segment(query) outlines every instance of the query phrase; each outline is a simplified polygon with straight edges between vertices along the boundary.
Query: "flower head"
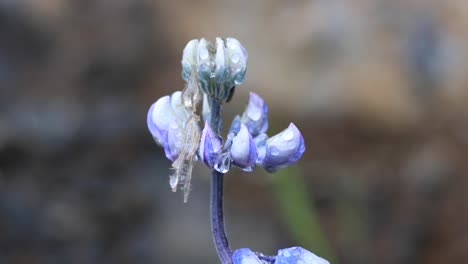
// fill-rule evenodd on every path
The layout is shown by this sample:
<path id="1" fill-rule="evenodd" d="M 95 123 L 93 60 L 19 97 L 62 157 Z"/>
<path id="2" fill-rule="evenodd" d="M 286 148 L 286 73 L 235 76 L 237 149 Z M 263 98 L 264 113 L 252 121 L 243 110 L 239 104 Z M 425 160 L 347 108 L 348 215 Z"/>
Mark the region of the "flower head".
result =
<path id="1" fill-rule="evenodd" d="M 246 72 L 247 58 L 248 56 L 246 51 L 239 41 L 233 38 L 227 38 L 224 40 L 220 38 L 216 38 L 216 43 L 214 44 L 203 38 L 199 40 L 194 39 L 188 42 L 183 52 L 183 57 L 181 62 L 182 66 L 182 78 L 188 82 L 190 78 L 194 73 L 197 77 L 199 87 L 209 96 L 213 96 L 221 102 L 224 102 L 228 97 L 232 88 L 236 85 L 240 85 L 244 80 Z"/>

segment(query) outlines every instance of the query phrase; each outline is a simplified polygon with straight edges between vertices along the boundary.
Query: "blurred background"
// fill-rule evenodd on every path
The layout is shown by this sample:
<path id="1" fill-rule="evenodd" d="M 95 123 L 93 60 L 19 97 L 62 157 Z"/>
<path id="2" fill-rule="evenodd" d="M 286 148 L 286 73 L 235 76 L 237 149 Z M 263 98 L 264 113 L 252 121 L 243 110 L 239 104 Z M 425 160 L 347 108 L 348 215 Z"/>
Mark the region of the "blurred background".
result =
<path id="1" fill-rule="evenodd" d="M 303 133 L 307 150 L 297 165 L 269 176 L 260 168 L 249 174 L 236 169 L 226 175 L 226 220 L 232 248 L 248 247 L 269 254 L 275 254 L 277 249 L 297 245 L 303 246 L 335 263 L 464 263 L 468 257 L 468 78 L 468 2 L 463 0 L 438 1 L 434 0 L 348 0 L 282 1 L 278 0 L 198 1 L 104 0 L 0 0 L 0 263 L 15 264 L 53 263 L 169 263 L 219 263 L 211 238 L 209 222 L 209 172 L 200 164 L 194 173 L 191 196 L 188 204 L 183 204 L 182 193 L 171 193 L 168 184 L 169 161 L 165 159 L 163 149 L 155 145 L 146 127 L 146 112 L 157 98 L 183 88 L 180 62 L 182 49 L 191 38 L 237 37 L 249 52 L 248 71 L 245 83 L 236 89 L 235 97 L 224 109 L 225 125 L 245 108 L 250 90 L 265 98 L 270 108 L 270 136 L 294 122 Z"/>

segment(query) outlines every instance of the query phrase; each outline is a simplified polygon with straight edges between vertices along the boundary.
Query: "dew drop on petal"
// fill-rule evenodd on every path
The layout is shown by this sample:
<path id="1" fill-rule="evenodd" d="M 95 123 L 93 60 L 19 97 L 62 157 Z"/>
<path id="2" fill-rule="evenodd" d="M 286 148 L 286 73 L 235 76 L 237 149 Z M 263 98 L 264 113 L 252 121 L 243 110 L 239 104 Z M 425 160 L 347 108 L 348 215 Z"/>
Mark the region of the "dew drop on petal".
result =
<path id="1" fill-rule="evenodd" d="M 294 132 L 292 130 L 288 129 L 282 133 L 282 138 L 287 141 L 291 140 L 291 138 L 292 140 L 294 136 Z"/>
<path id="2" fill-rule="evenodd" d="M 248 172 L 252 172 L 254 170 L 255 166 L 249 166 L 244 168 L 241 170 Z"/>
<path id="3" fill-rule="evenodd" d="M 205 60 L 209 58 L 209 53 L 207 49 L 201 49 L 199 54 L 200 58 L 200 59 Z"/>
<path id="4" fill-rule="evenodd" d="M 235 64 L 237 64 L 240 60 L 240 56 L 237 54 L 233 54 L 231 58 L 231 62 Z"/>
<path id="5" fill-rule="evenodd" d="M 279 150 L 276 148 L 272 148 L 270 154 L 273 156 L 278 156 L 279 154 Z"/>
<path id="6" fill-rule="evenodd" d="M 226 173 L 230 170 L 231 166 L 231 160 L 228 153 L 222 153 L 217 162 L 214 166 L 215 170 L 216 170 L 221 173 Z"/>

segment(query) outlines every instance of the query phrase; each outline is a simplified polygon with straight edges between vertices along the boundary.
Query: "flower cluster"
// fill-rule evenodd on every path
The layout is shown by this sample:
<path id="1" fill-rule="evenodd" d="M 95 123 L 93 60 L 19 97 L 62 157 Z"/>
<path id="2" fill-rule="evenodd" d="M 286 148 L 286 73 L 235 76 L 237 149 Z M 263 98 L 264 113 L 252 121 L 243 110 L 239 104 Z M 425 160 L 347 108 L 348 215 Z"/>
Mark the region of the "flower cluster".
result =
<path id="1" fill-rule="evenodd" d="M 213 170 L 210 205 L 211 209 L 212 230 L 217 251 L 223 263 L 244 264 L 266 263 L 275 264 L 329 264 L 329 262 L 300 247 L 295 247 L 279 250 L 277 256 L 265 256 L 260 253 L 255 253 L 247 248 L 237 250 L 232 253 L 229 247 L 223 225 L 222 176 L 234 166 L 250 172 L 258 165 L 270 173 L 299 161 L 305 149 L 304 140 L 298 128 L 292 123 L 280 133 L 270 137 L 266 134 L 268 127 L 268 107 L 260 96 L 251 92 L 249 100 L 244 112 L 234 118 L 225 140 L 219 135 L 221 123 L 220 115 L 222 104 L 229 101 L 233 94 L 235 86 L 243 82 L 246 74 L 247 52 L 235 38 L 216 38 L 216 43 L 212 44 L 204 39 L 190 41 L 183 50 L 182 67 L 182 78 L 187 82 L 184 89 L 158 99 L 149 109 L 147 117 L 148 128 L 156 143 L 163 147 L 167 158 L 172 161 L 173 174 L 169 178 L 170 185 L 175 192 L 180 185 L 184 190 L 184 201 L 187 201 L 190 185 L 191 174 L 194 161 L 200 160 Z M 202 114 L 205 128 L 201 131 L 199 124 L 201 119 L 197 113 L 197 106 L 203 100 Z"/>
<path id="2" fill-rule="evenodd" d="M 268 108 L 262 98 L 251 92 L 248 104 L 242 116 L 235 116 L 223 148 L 223 139 L 213 131 L 207 120 L 202 131 L 198 152 L 198 158 L 203 161 L 206 165 L 225 174 L 234 165 L 248 171 L 252 171 L 255 165 L 261 165 L 269 172 L 273 172 L 280 168 L 290 165 L 300 159 L 305 149 L 303 137 L 297 127 L 292 122 L 285 130 L 270 138 L 265 134 L 268 127 Z M 164 148 L 166 157 L 172 161 L 176 160 L 185 147 L 184 136 L 187 121 L 191 113 L 182 106 L 181 99 L 181 91 L 176 91 L 170 96 L 165 96 L 156 101 L 150 108 L 147 119 L 149 129 L 156 142 Z"/>
<path id="3" fill-rule="evenodd" d="M 326 260 L 301 247 L 292 247 L 279 250 L 277 256 L 269 257 L 271 256 L 265 256 L 259 253 L 255 253 L 251 250 L 247 248 L 237 249 L 233 254 L 233 264 L 262 264 L 266 263 L 277 264 L 297 264 L 301 263 L 306 264 L 328 264 L 330 263 Z"/>
<path id="4" fill-rule="evenodd" d="M 231 38 L 224 40 L 220 38 L 216 38 L 216 42 L 214 45 L 203 38 L 199 40 L 196 39 L 189 41 L 183 51 L 182 66 L 182 78 L 188 82 L 194 76 L 193 72 L 203 92 L 210 96 L 214 97 L 220 101 L 227 100 L 232 88 L 236 85 L 240 85 L 244 80 L 246 72 L 247 52 L 237 39 Z"/>
<path id="5" fill-rule="evenodd" d="M 288 166 L 299 160 L 305 150 L 304 140 L 298 128 L 292 123 L 284 130 L 278 134 L 270 138 L 265 134 L 268 128 L 268 108 L 263 99 L 255 93 L 250 93 L 250 98 L 247 106 L 242 116 L 236 116 L 233 121 L 223 148 L 223 141 L 220 136 L 215 134 L 207 122 L 202 132 L 199 152 L 199 156 L 206 165 L 219 171 L 225 173 L 234 165 L 246 171 L 252 171 L 255 166 L 259 165 L 263 167 L 269 172 L 273 172 L 280 168 Z"/>

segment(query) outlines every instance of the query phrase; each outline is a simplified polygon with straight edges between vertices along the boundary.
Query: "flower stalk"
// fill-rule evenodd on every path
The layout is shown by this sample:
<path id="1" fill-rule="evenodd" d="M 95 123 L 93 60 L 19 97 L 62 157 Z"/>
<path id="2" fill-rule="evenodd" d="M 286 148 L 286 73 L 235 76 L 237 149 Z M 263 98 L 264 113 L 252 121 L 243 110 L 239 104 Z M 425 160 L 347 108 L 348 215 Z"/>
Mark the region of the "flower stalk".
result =
<path id="1" fill-rule="evenodd" d="M 232 264 L 232 251 L 231 251 L 225 230 L 224 219 L 223 193 L 224 189 L 223 182 L 224 184 L 224 174 L 213 169 L 212 172 L 211 185 L 210 202 L 211 224 L 211 229 L 216 250 L 220 259 L 223 264 Z M 211 109 L 210 127 L 211 126 L 216 134 L 219 135 L 221 127 L 221 115 L 222 105 L 217 100 L 212 97 L 209 97 L 209 102 Z"/>

